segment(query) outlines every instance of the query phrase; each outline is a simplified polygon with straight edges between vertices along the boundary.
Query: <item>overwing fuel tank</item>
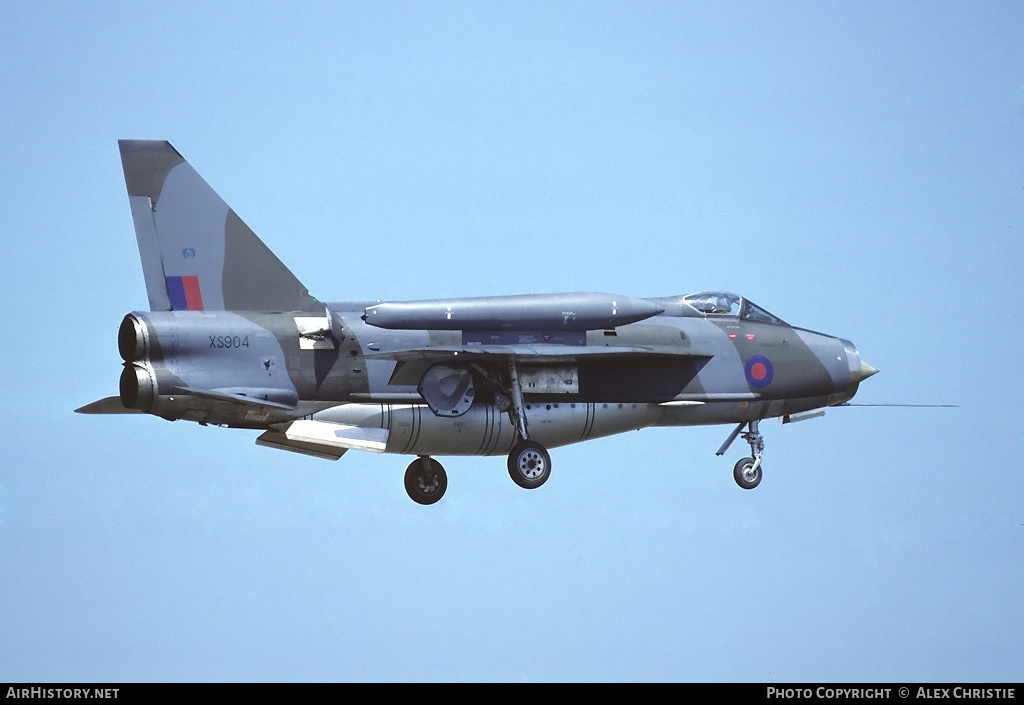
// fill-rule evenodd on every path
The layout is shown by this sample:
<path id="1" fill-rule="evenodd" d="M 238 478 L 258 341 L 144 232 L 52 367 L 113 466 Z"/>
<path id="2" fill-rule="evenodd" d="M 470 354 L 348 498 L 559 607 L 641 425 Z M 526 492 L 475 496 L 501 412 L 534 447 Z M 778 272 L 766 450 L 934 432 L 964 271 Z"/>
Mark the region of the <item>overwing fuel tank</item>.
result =
<path id="1" fill-rule="evenodd" d="M 395 329 L 485 331 L 514 330 L 570 330 L 581 331 L 612 328 L 646 319 L 663 312 L 664 308 L 652 302 L 632 297 L 603 293 L 568 293 L 426 300 L 409 302 L 386 302 L 366 307 L 363 318 L 366 323 L 380 328 Z"/>

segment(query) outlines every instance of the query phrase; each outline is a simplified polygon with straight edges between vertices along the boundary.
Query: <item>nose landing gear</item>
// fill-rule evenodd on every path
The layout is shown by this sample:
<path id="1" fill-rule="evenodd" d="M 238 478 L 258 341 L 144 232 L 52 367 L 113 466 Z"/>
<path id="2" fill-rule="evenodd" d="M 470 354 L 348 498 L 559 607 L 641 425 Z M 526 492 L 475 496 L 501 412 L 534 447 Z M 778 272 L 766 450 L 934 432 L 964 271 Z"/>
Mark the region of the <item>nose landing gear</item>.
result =
<path id="1" fill-rule="evenodd" d="M 764 450 L 764 441 L 758 429 L 758 420 L 740 423 L 733 431 L 716 454 L 720 456 L 726 452 L 736 438 L 741 435 L 750 444 L 752 457 L 744 458 L 737 462 L 733 470 L 735 482 L 742 488 L 749 490 L 758 486 L 762 478 L 762 470 L 761 461 Z M 743 431 L 745 425 L 747 430 Z"/>
<path id="2" fill-rule="evenodd" d="M 753 489 L 758 486 L 762 478 L 762 473 L 759 461 L 749 457 L 743 458 L 736 463 L 733 472 L 736 483 L 743 489 Z"/>

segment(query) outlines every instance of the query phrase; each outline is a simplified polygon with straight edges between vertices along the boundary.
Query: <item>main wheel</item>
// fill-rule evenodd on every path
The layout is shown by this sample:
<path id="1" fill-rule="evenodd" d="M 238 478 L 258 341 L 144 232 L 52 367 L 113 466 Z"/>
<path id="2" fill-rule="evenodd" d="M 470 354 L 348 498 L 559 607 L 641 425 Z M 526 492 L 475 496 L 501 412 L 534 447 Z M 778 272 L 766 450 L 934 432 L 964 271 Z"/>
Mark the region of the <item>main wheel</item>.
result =
<path id="1" fill-rule="evenodd" d="M 734 478 L 736 482 L 741 488 L 749 490 L 757 487 L 762 478 L 762 471 L 760 465 L 754 470 L 754 459 L 747 457 L 738 461 L 734 467 Z"/>
<path id="2" fill-rule="evenodd" d="M 428 456 L 422 456 L 413 461 L 406 470 L 404 480 L 407 493 L 413 501 L 423 505 L 430 505 L 440 500 L 446 491 L 447 483 L 446 472 L 441 464 Z"/>
<path id="3" fill-rule="evenodd" d="M 508 456 L 508 470 L 513 481 L 522 488 L 531 489 L 539 487 L 546 482 L 550 475 L 551 461 L 547 450 L 540 444 L 534 441 L 524 440 L 514 446 Z"/>

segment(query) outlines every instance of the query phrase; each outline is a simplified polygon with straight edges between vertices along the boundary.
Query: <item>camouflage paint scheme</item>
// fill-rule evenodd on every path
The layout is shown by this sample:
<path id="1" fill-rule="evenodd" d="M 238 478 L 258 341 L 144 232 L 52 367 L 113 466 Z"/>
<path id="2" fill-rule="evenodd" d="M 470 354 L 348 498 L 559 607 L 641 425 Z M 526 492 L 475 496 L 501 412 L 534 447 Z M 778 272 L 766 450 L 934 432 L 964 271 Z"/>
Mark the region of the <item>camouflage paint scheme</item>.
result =
<path id="1" fill-rule="evenodd" d="M 736 465 L 736 481 L 748 490 L 760 481 L 761 440 L 756 422 L 773 416 L 798 421 L 799 415 L 850 401 L 862 380 L 875 373 L 847 340 L 790 326 L 747 300 L 724 291 L 648 299 L 592 292 L 404 302 L 323 302 L 312 295 L 167 141 L 121 140 L 119 146 L 151 310 L 127 314 L 117 340 L 124 363 L 119 394 L 78 409 L 83 413 L 149 413 L 168 419 L 261 430 L 259 444 L 336 460 L 349 449 L 416 455 L 406 474 L 406 486 L 414 500 L 428 505 L 442 496 L 448 481 L 434 455 L 509 455 L 509 473 L 523 487 L 540 486 L 550 474 L 549 448 L 650 426 L 736 424 L 720 455 L 741 432 L 754 453 Z"/>

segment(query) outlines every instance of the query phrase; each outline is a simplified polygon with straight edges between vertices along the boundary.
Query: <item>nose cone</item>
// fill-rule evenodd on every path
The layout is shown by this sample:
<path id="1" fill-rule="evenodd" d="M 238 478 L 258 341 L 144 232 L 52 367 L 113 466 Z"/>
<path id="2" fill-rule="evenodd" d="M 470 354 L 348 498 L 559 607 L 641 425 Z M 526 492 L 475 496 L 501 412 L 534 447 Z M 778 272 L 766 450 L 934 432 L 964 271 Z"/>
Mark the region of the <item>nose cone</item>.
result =
<path id="1" fill-rule="evenodd" d="M 861 361 L 860 364 L 859 374 L 859 378 L 858 382 L 862 381 L 876 374 L 877 374 L 878 370 L 873 367 L 865 362 Z"/>
<path id="2" fill-rule="evenodd" d="M 862 361 L 858 350 L 852 342 L 840 339 L 845 348 L 848 374 L 846 378 L 846 384 L 838 390 L 829 403 L 833 405 L 845 403 L 851 400 L 857 392 L 860 383 L 878 372 L 874 367 Z"/>

